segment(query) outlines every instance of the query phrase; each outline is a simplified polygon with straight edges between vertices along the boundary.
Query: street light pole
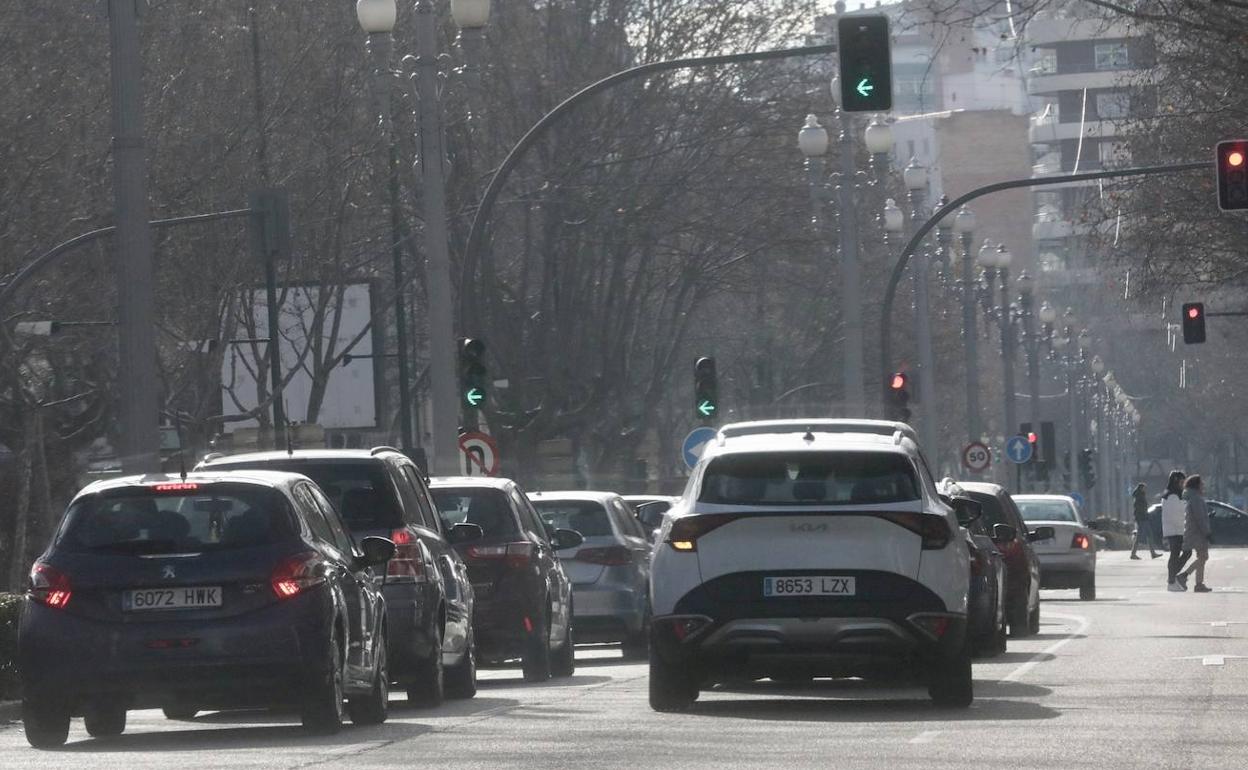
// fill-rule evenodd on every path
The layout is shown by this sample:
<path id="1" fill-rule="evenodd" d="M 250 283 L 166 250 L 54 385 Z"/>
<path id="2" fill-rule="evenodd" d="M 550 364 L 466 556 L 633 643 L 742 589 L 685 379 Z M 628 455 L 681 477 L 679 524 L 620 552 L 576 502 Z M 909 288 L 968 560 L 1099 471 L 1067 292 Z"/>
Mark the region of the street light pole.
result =
<path id="1" fill-rule="evenodd" d="M 962 268 L 961 279 L 966 389 L 966 418 L 968 443 L 981 440 L 978 391 L 978 338 L 974 283 L 973 231 L 976 224 L 974 213 L 969 208 L 962 208 L 955 217 L 954 228 L 962 237 Z"/>
<path id="2" fill-rule="evenodd" d="M 939 411 L 936 402 L 934 386 L 935 375 L 934 356 L 932 346 L 931 318 L 929 292 L 929 256 L 925 250 L 918 250 L 916 254 L 914 277 L 916 339 L 920 374 L 918 385 L 919 397 L 922 403 L 923 419 L 920 425 L 920 434 L 923 447 L 929 456 L 938 456 L 936 422 Z M 903 180 L 908 192 L 912 223 L 916 224 L 920 222 L 928 179 L 927 170 L 913 158 L 903 172 Z"/>
<path id="3" fill-rule="evenodd" d="M 1019 424 L 1016 416 L 1015 393 L 1016 386 L 1014 365 L 1016 356 L 1015 323 L 1015 310 L 1012 305 L 1010 295 L 1009 267 L 1012 261 L 1012 255 L 1002 243 L 996 250 L 994 264 L 1000 277 L 1001 295 L 998 315 L 1000 329 L 1003 364 L 1004 418 L 1005 424 L 1003 433 L 1008 437 L 1014 434 Z"/>
<path id="4" fill-rule="evenodd" d="M 841 165 L 840 180 L 837 186 L 839 217 L 839 238 L 841 262 L 841 299 L 844 316 L 844 400 L 851 414 L 866 414 L 866 402 L 864 372 L 864 335 L 862 313 L 860 258 L 856 200 L 856 169 L 853 136 L 854 122 L 852 116 L 841 109 L 838 105 L 834 113 L 838 119 L 839 135 L 838 140 Z M 839 88 L 834 81 L 833 94 L 839 93 Z"/>
<path id="5" fill-rule="evenodd" d="M 135 0 L 108 0 L 110 34 L 110 78 L 112 95 L 113 171 L 116 236 L 115 249 L 119 339 L 120 416 L 118 423 L 118 447 L 123 470 L 128 473 L 153 472 L 159 470 L 159 376 L 157 361 L 152 239 L 148 218 L 148 192 L 144 130 L 141 53 Z"/>

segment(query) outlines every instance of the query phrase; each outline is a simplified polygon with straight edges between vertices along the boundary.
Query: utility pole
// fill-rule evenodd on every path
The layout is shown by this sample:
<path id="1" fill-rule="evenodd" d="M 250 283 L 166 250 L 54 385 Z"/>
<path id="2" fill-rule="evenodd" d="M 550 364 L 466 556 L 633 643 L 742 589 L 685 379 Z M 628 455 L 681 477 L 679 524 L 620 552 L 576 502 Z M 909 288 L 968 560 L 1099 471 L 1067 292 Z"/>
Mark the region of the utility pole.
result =
<path id="1" fill-rule="evenodd" d="M 843 376 L 844 400 L 850 415 L 865 415 L 867 409 L 865 391 L 864 368 L 864 339 L 862 315 L 861 280 L 857 210 L 856 168 L 853 135 L 854 123 L 852 115 L 844 111 L 838 104 L 835 114 L 838 118 L 839 135 L 838 140 L 841 165 L 840 178 L 837 188 L 838 198 L 842 290 L 840 296 L 844 316 L 844 335 L 845 339 Z"/>
<path id="2" fill-rule="evenodd" d="M 127 473 L 143 473 L 159 471 L 159 377 L 157 360 L 152 239 L 149 223 L 141 58 L 137 13 L 140 0 L 108 0 L 110 39 L 110 80 L 112 100 L 114 211 L 116 226 L 115 248 L 119 338 L 119 393 L 118 448 L 123 469 Z"/>

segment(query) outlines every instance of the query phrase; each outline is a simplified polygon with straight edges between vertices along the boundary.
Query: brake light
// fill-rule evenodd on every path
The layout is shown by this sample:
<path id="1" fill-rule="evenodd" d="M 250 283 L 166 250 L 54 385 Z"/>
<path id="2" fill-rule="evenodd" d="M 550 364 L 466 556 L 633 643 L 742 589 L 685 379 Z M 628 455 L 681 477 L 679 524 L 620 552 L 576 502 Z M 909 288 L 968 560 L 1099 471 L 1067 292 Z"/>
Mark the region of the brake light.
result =
<path id="1" fill-rule="evenodd" d="M 1087 550 L 1091 547 L 1091 542 L 1087 535 L 1083 533 L 1075 533 L 1072 539 L 1071 548 L 1075 548 Z"/>
<path id="2" fill-rule="evenodd" d="M 466 554 L 470 559 L 481 560 L 503 560 L 506 567 L 516 568 L 528 566 L 532 560 L 536 550 L 534 544 L 528 541 L 519 541 L 510 543 L 491 545 L 479 545 L 469 546 L 466 550 Z"/>
<path id="3" fill-rule="evenodd" d="M 881 512 L 876 515 L 915 533 L 922 537 L 922 550 L 939 550 L 947 546 L 951 538 L 951 532 L 948 524 L 944 517 L 934 514 L 911 512 Z"/>
<path id="4" fill-rule="evenodd" d="M 309 589 L 324 583 L 326 579 L 322 573 L 323 562 L 317 553 L 305 552 L 288 557 L 279 562 L 272 572 L 270 583 L 275 594 L 279 599 L 291 598 Z"/>
<path id="5" fill-rule="evenodd" d="M 388 582 L 422 583 L 426 580 L 424 564 L 418 540 L 409 530 L 400 528 L 392 531 L 390 538 L 395 544 L 395 554 L 387 564 L 386 578 Z"/>
<path id="6" fill-rule="evenodd" d="M 158 484 L 153 487 L 154 491 L 159 492 L 173 492 L 194 491 L 199 489 L 199 484 L 187 482 L 172 483 Z"/>
<path id="7" fill-rule="evenodd" d="M 683 552 L 693 552 L 697 550 L 697 540 L 718 528 L 741 518 L 741 514 L 702 514 L 675 518 L 673 522 L 666 541 L 675 550 Z"/>
<path id="8" fill-rule="evenodd" d="M 914 615 L 909 618 L 910 622 L 923 631 L 935 639 L 940 640 L 947 632 L 951 625 L 951 620 L 948 616 L 931 614 L 932 615 Z"/>
<path id="9" fill-rule="evenodd" d="M 624 566 L 632 563 L 632 553 L 628 548 L 621 546 L 585 548 L 577 552 L 575 559 L 582 562 L 606 566 Z"/>
<path id="10" fill-rule="evenodd" d="M 33 600 L 55 609 L 63 609 L 68 603 L 72 595 L 71 584 L 68 576 L 46 563 L 38 562 L 33 566 L 29 576 L 30 582 L 30 589 L 29 594 Z"/>

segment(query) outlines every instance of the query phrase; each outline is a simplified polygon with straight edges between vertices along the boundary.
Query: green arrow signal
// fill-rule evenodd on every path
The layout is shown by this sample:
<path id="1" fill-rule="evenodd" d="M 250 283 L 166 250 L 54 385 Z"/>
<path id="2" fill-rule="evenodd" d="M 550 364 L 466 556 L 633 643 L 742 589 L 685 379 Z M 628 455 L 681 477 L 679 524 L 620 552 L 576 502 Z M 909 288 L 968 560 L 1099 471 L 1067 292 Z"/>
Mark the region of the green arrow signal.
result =
<path id="1" fill-rule="evenodd" d="M 864 97 L 868 97 L 875 87 L 871 82 L 869 78 L 864 77 L 857 85 L 856 89 L 860 96 Z"/>
<path id="2" fill-rule="evenodd" d="M 697 409 L 702 416 L 709 417 L 713 415 L 717 409 L 716 405 L 709 400 L 702 400 L 698 405 Z"/>
<path id="3" fill-rule="evenodd" d="M 465 392 L 465 399 L 468 405 L 473 407 L 477 407 L 484 401 L 485 395 L 477 388 L 471 388 Z"/>

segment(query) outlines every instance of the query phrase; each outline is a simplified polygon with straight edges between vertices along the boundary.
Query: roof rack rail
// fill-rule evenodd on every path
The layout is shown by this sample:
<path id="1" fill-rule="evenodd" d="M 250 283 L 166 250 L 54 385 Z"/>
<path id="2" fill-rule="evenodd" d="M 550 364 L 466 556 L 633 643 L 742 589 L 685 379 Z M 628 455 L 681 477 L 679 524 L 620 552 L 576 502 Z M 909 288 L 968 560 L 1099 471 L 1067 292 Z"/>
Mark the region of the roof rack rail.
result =
<path id="1" fill-rule="evenodd" d="M 375 456 L 385 452 L 390 452 L 401 453 L 399 449 L 389 446 L 375 446 L 370 451 L 371 455 Z"/>
<path id="2" fill-rule="evenodd" d="M 210 462 L 215 460 L 220 459 L 226 456 L 226 454 L 221 452 L 212 452 L 207 454 L 202 458 L 201 462 Z"/>
<path id="3" fill-rule="evenodd" d="M 721 428 L 717 435 L 717 443 L 722 446 L 727 439 L 749 436 L 792 433 L 831 434 L 860 433 L 891 437 L 899 443 L 901 436 L 917 439 L 912 428 L 902 423 L 881 420 L 817 418 L 761 421 L 731 424 Z"/>

